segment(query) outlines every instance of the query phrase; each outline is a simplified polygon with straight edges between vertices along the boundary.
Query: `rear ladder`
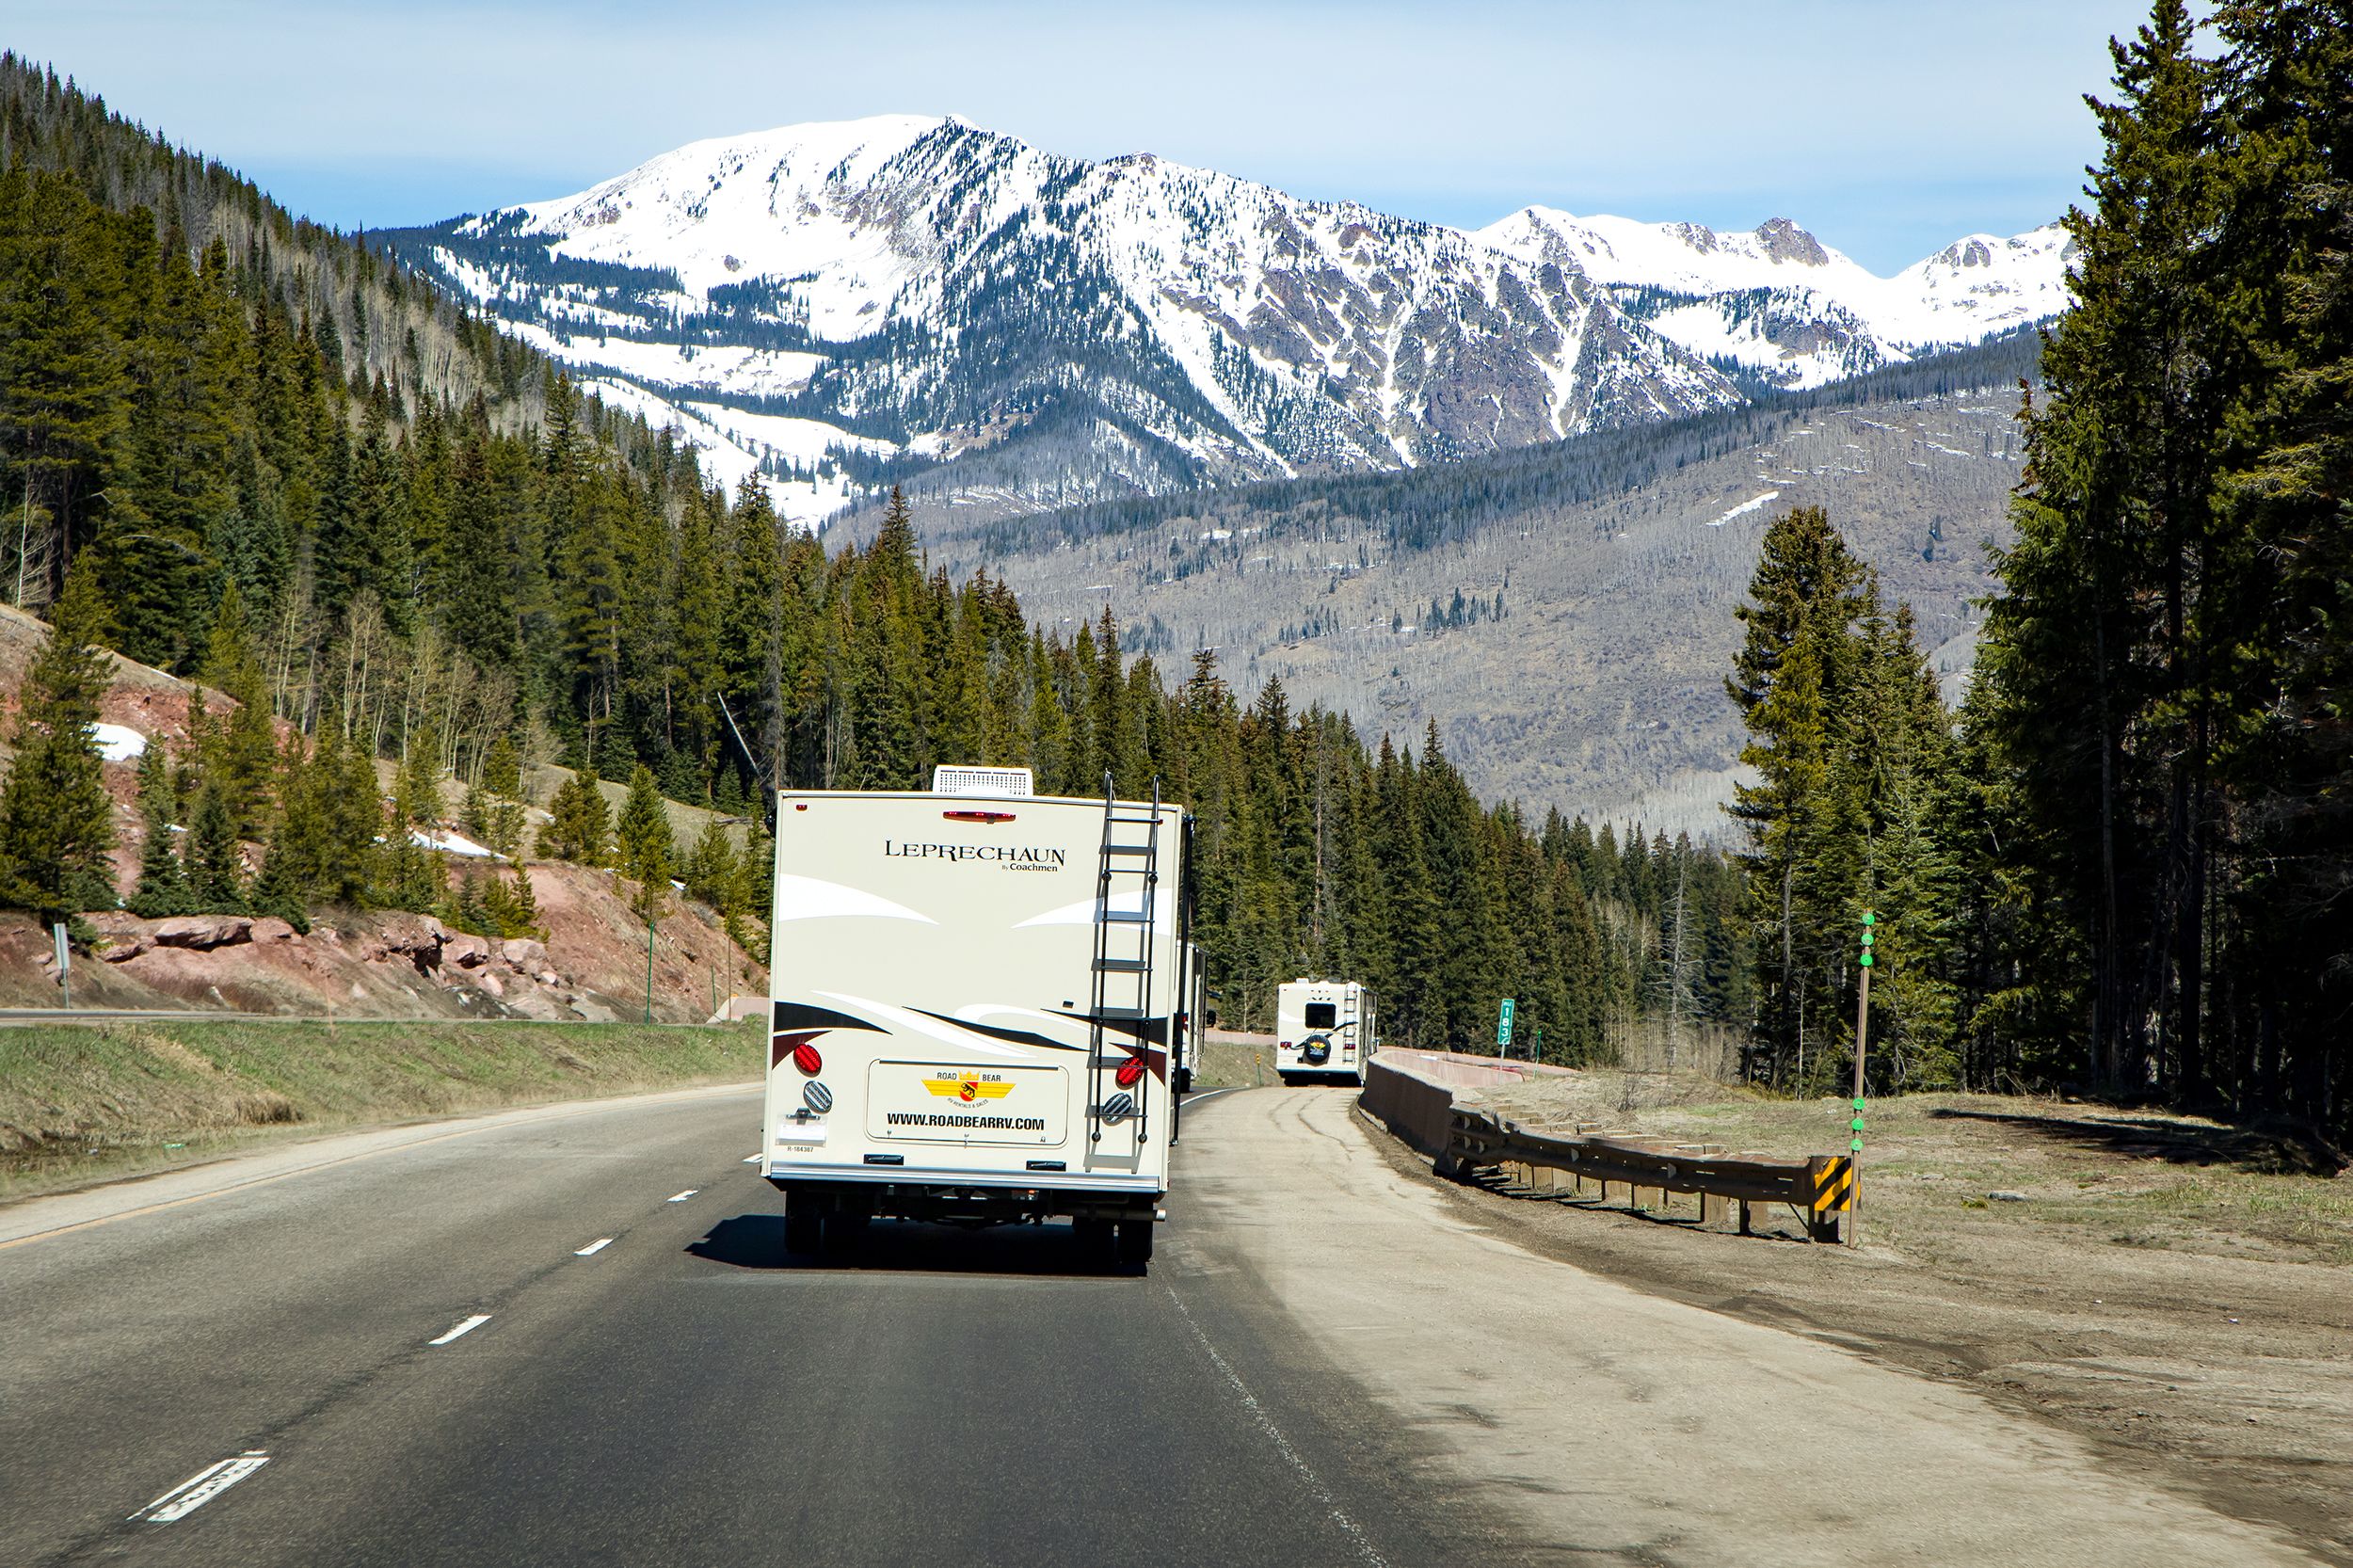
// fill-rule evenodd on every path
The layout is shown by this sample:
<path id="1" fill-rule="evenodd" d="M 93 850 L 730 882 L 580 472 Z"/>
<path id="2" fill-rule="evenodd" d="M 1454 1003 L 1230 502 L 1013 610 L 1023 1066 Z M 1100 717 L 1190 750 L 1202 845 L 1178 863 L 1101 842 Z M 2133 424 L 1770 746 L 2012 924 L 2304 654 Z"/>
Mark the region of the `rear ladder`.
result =
<path id="1" fill-rule="evenodd" d="M 1098 869 L 1089 1016 L 1090 1034 L 1087 1105 L 1090 1142 L 1100 1142 L 1105 1125 L 1104 1107 L 1109 1096 L 1127 1095 L 1140 1146 L 1148 1138 L 1147 1099 L 1151 1082 L 1147 1021 L 1151 1016 L 1154 937 L 1158 886 L 1159 828 L 1163 816 L 1157 777 L 1148 815 L 1121 814 L 1112 776 L 1106 772 L 1104 815 Z M 1128 1038 L 1107 1030 L 1109 1024 L 1133 1024 L 1133 1049 L 1107 1050 L 1107 1044 Z M 1131 1087 L 1118 1083 L 1118 1069 L 1130 1059 L 1144 1064 Z M 1134 908 L 1120 907 L 1120 894 L 1135 892 Z M 1131 836 L 1136 828 L 1144 830 L 1141 841 Z"/>

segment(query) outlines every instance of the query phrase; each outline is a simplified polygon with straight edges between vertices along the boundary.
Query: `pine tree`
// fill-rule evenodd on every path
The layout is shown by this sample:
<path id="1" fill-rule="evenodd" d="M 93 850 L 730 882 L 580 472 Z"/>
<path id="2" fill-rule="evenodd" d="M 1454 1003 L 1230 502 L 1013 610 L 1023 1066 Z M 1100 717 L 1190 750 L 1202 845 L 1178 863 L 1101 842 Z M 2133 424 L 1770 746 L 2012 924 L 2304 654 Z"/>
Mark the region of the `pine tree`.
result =
<path id="1" fill-rule="evenodd" d="M 641 884 L 635 905 L 642 919 L 659 908 L 677 856 L 665 808 L 650 770 L 641 763 L 633 770 L 616 830 L 616 854 L 620 873 Z"/>
<path id="2" fill-rule="evenodd" d="M 736 854 L 723 827 L 715 820 L 706 825 L 682 871 L 687 892 L 724 915 L 741 912 L 736 903 L 741 878 Z"/>
<path id="3" fill-rule="evenodd" d="M 472 792 L 469 798 L 469 825 L 477 826 L 485 845 L 504 856 L 514 856 L 520 850 L 525 817 L 523 802 L 520 754 L 511 738 L 503 734 L 494 741 L 484 760 L 479 788 L 483 796 L 478 825 L 473 819 L 474 807 Z"/>
<path id="4" fill-rule="evenodd" d="M 487 936 L 498 934 L 483 895 L 483 890 L 474 867 L 470 862 L 462 872 L 458 881 L 454 904 L 449 906 L 443 922 L 469 934 Z"/>
<path id="5" fill-rule="evenodd" d="M 105 486 L 105 456 L 115 448 L 127 415 L 128 349 L 110 320 L 104 293 L 110 279 L 120 278 L 117 226 L 77 189 L 71 176 L 13 166 L 0 180 L 0 213 L 7 220 L 8 273 L 14 285 L 0 295 L 0 387 L 8 388 L 10 433 L 22 486 L 18 510 L 25 523 L 39 517 L 47 538 L 34 537 L 15 562 L 11 598 L 21 605 L 43 603 L 61 589 L 75 552 L 94 535 L 91 515 Z"/>
<path id="6" fill-rule="evenodd" d="M 292 920 L 306 920 L 308 906 L 325 885 L 333 850 L 333 833 L 319 791 L 319 774 L 300 736 L 290 737 L 280 753 L 277 791 L 278 809 L 271 827 L 259 876 L 252 890 L 253 903 L 264 912 Z M 197 830 L 200 848 L 205 836 L 200 824 Z M 323 730 L 319 744 L 327 744 L 327 732 Z"/>
<path id="7" fill-rule="evenodd" d="M 426 746 L 415 744 L 402 760 L 396 781 L 396 793 L 401 802 L 408 825 L 431 831 L 439 826 L 443 805 L 439 769 L 435 768 Z"/>
<path id="8" fill-rule="evenodd" d="M 538 851 L 546 856 L 586 866 L 604 866 L 612 863 L 611 821 L 608 808 L 592 777 L 576 772 L 557 790 L 550 804 L 551 819 L 539 837 Z"/>
<path id="9" fill-rule="evenodd" d="M 539 907 L 529 871 L 519 857 L 509 862 L 512 883 L 509 898 L 509 927 L 501 934 L 506 936 L 520 936 L 545 939 L 546 932 L 541 923 Z"/>
<path id="10" fill-rule="evenodd" d="M 11 740 L 13 754 L 0 797 L 0 899 L 54 919 L 79 909 L 111 907 L 117 903 L 107 854 L 115 840 L 94 727 L 111 663 L 103 648 L 108 624 L 93 559 L 76 560 L 54 606 L 49 634 L 27 669 Z"/>
<path id="11" fill-rule="evenodd" d="M 1757 784 L 1737 784 L 1732 814 L 1745 828 L 1750 847 L 1746 857 L 1761 1009 L 1750 1068 L 1751 1076 L 1781 1080 L 1804 1059 L 1808 1027 L 1819 1034 L 1834 1031 L 1834 997 L 1825 977 L 1845 947 L 1845 929 L 1834 924 L 1847 906 L 1841 840 L 1855 827 L 1842 817 L 1836 780 L 1839 708 L 1851 680 L 1856 652 L 1852 627 L 1865 606 L 1866 575 L 1821 508 L 1799 507 L 1782 515 L 1768 528 L 1747 601 L 1736 612 L 1748 630 L 1726 689 L 1751 734 L 1740 760 L 1760 776 Z"/>
<path id="12" fill-rule="evenodd" d="M 137 882 L 127 907 L 144 918 L 162 918 L 192 912 L 193 897 L 185 867 L 174 842 L 176 800 L 168 757 L 160 742 L 151 741 L 139 759 L 139 797 L 144 834 Z"/>
<path id="13" fill-rule="evenodd" d="M 241 591 L 233 578 L 224 584 L 213 619 L 202 672 L 203 679 L 239 705 L 199 751 L 206 774 L 218 778 L 240 837 L 259 837 L 268 814 L 270 787 L 277 764 L 277 750 L 264 678 L 254 648 Z"/>
<path id="14" fill-rule="evenodd" d="M 446 878 L 442 854 L 417 841 L 420 824 L 430 824 L 434 809 L 419 792 L 437 788 L 424 766 L 404 764 L 395 775 L 395 791 L 385 818 L 374 883 L 382 900 L 390 907 L 425 912 L 438 908 L 446 895 Z M 412 753 L 412 762 L 423 756 L 421 749 Z"/>
<path id="15" fill-rule="evenodd" d="M 476 885 L 470 868 L 469 886 L 479 886 L 479 899 L 482 915 L 482 934 L 502 938 L 521 934 L 519 928 L 519 917 L 512 890 L 507 881 L 496 867 L 487 870 Z"/>
<path id="16" fill-rule="evenodd" d="M 2077 304 L 2052 336 L 2041 359 L 2050 402 L 2029 423 L 2025 482 L 2012 509 L 2017 540 L 1998 560 L 2006 592 L 1993 600 L 1980 648 L 1983 714 L 2012 775 L 2015 843 L 2036 871 L 2033 892 L 2044 908 L 2082 934 L 2088 969 L 2056 953 L 2040 964 L 2049 1016 L 2089 1038 L 2089 1077 L 2110 1088 L 2149 1081 L 2169 1027 L 2196 1058 L 2201 967 L 2214 712 L 2201 695 L 2218 649 L 2200 633 L 2214 538 L 2210 508 L 2227 368 L 2240 357 L 2224 333 L 2233 314 L 2217 292 L 2215 239 L 2232 202 L 2210 152 L 2218 130 L 2207 98 L 2214 64 L 2199 57 L 2182 0 L 2160 0 L 2136 40 L 2113 44 L 2119 99 L 2094 104 L 2107 150 L 2089 188 L 2093 209 L 2070 213 Z"/>
<path id="17" fill-rule="evenodd" d="M 220 914 L 246 913 L 248 904 L 246 873 L 233 814 L 224 786 L 209 782 L 200 787 L 190 825 L 187 867 L 192 912 Z M 271 900 L 264 912 L 284 915 L 280 901 Z"/>

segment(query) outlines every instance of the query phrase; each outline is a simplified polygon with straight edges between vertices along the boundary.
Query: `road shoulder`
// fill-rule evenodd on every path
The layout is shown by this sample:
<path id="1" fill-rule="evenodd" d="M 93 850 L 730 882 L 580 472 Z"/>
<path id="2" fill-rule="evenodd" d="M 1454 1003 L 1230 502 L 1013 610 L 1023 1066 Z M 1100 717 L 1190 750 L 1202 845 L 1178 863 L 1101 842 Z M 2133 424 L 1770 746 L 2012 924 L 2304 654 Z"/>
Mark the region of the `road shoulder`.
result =
<path id="1" fill-rule="evenodd" d="M 2286 1564 L 2315 1560 L 2269 1528 L 2230 1518 L 2110 1465 L 2083 1439 L 1998 1408 L 1973 1391 L 1904 1373 L 1836 1346 L 1624 1285 L 1530 1249 L 1417 1170 L 1397 1166 L 1340 1092 L 1274 1090 L 1233 1096 L 1188 1134 L 1205 1144 L 1191 1201 L 1221 1208 L 1245 1265 L 1405 1427 L 1444 1436 L 1461 1485 L 1538 1521 L 1547 1546 L 1682 1563 L 1810 1564 L 1827 1560 Z"/>

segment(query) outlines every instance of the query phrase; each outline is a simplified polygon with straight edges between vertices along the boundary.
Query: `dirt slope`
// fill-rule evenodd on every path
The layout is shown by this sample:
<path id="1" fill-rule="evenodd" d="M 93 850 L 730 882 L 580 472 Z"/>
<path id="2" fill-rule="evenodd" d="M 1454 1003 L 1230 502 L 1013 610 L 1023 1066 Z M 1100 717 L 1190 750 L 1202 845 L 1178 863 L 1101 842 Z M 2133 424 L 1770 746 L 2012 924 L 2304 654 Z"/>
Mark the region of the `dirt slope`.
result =
<path id="1" fill-rule="evenodd" d="M 533 862 L 528 869 L 547 940 L 500 942 L 448 930 L 431 917 L 391 911 L 320 911 L 307 936 L 277 920 L 210 917 L 145 921 L 121 911 L 93 913 L 89 920 L 104 938 L 92 952 L 77 953 L 71 978 L 73 1002 L 92 1006 L 225 1009 L 282 1015 L 387 1017 L 643 1018 L 648 1007 L 648 934 L 613 872 L 552 862 Z M 674 894 L 654 931 L 651 993 L 656 1020 L 702 1021 L 734 991 L 765 992 L 765 973 L 756 957 L 736 951 L 709 909 Z M 118 656 L 100 717 L 178 751 L 185 744 L 195 684 Z M 21 913 L 0 912 L 0 1007 L 55 1007 L 61 999 L 48 934 Z M 46 629 L 36 618 L 0 605 L 0 769 L 18 687 Z M 106 785 L 115 801 L 117 886 L 126 895 L 134 884 L 145 827 L 136 808 L 136 762 L 107 763 Z M 673 834 L 687 847 L 717 813 L 668 801 Z M 535 768 L 527 788 L 542 803 L 568 775 L 565 769 Z M 453 780 L 444 786 L 443 810 L 454 820 L 463 790 Z M 218 714 L 235 704 L 208 690 L 207 710 Z M 608 782 L 600 787 L 616 808 L 626 791 Z M 391 764 L 379 763 L 379 779 L 390 789 Z M 248 846 L 248 862 L 259 866 L 259 846 Z"/>

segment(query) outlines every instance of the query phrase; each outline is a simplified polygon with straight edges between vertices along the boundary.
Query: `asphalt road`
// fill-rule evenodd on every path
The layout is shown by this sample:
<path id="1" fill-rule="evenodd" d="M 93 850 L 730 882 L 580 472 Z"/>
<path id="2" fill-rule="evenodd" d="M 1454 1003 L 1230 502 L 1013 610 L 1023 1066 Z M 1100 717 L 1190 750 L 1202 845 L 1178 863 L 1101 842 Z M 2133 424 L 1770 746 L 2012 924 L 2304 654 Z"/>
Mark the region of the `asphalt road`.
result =
<path id="1" fill-rule="evenodd" d="M 779 1198 L 742 1162 L 757 1142 L 757 1098 L 749 1090 L 681 1095 L 351 1138 L 180 1176 L 0 1210 L 0 1563 L 303 1564 L 1335 1564 L 1559 1561 L 1444 1481 L 1435 1441 L 1377 1410 L 1216 1229 L 1217 1211 L 1185 1202 L 1187 1163 L 1215 1157 L 1215 1129 L 1246 1096 L 1195 1098 L 1159 1256 L 1147 1275 L 1085 1268 L 1064 1226 L 977 1233 L 877 1223 L 864 1256 L 842 1263 L 785 1258 Z"/>

